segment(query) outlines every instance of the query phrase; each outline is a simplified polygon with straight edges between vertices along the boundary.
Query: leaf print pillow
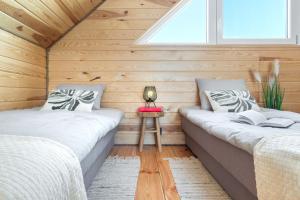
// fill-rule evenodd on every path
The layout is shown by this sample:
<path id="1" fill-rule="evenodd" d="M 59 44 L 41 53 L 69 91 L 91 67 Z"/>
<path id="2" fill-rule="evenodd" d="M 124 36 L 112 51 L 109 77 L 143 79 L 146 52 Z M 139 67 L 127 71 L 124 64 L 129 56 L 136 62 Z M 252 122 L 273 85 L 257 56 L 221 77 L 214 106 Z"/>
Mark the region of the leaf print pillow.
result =
<path id="1" fill-rule="evenodd" d="M 47 101 L 43 107 L 42 110 L 57 110 L 76 111 L 80 111 L 91 112 L 97 96 L 98 92 L 96 91 L 83 90 L 67 89 L 61 89 L 50 92 Z"/>
<path id="2" fill-rule="evenodd" d="M 251 96 L 250 91 L 246 90 L 217 90 L 215 91 L 205 91 L 206 94 L 209 100 L 214 111 L 219 112 L 240 112 L 250 110 L 254 110 L 259 111 L 260 109 L 254 98 Z"/>

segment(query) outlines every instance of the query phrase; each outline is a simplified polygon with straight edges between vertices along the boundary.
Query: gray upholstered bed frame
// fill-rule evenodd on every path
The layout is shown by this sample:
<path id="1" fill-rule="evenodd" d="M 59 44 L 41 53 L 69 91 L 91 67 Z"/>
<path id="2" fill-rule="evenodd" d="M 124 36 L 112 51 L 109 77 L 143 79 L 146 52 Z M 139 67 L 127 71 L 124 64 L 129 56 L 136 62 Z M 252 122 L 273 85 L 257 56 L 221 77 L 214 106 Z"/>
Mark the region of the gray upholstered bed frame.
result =
<path id="1" fill-rule="evenodd" d="M 209 134 L 203 129 L 197 126 L 187 119 L 182 116 L 182 126 L 183 130 L 186 134 L 186 141 L 187 145 L 214 177 L 218 182 L 234 200 L 257 200 L 256 193 L 255 175 L 254 168 L 253 156 L 247 152 L 240 149 L 216 137 Z"/>
<path id="2" fill-rule="evenodd" d="M 98 171 L 102 165 L 109 154 L 114 144 L 114 137 L 118 129 L 118 127 L 116 127 L 99 140 L 91 151 L 81 162 L 81 166 L 82 170 L 86 189 L 89 187 L 96 175 Z"/>

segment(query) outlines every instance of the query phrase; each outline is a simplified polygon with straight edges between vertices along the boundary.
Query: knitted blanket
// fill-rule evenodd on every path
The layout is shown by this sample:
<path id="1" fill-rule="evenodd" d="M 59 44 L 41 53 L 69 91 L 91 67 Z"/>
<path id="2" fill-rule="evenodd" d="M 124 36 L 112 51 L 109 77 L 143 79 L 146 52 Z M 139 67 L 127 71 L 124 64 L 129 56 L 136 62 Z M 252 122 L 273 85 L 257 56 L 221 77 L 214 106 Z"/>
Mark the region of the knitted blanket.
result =
<path id="1" fill-rule="evenodd" d="M 0 135 L 0 199 L 5 199 L 9 200 L 13 199 L 32 200 L 83 200 L 87 199 L 79 160 L 69 148 L 53 141 L 43 138 L 24 136 L 16 136 Z"/>
<path id="2" fill-rule="evenodd" d="M 300 199 L 300 136 L 294 135 L 290 135 L 288 136 L 282 136 L 266 139 L 261 140 L 255 147 L 254 152 L 254 159 L 256 179 L 257 191 L 258 199 L 261 200 L 293 200 Z"/>

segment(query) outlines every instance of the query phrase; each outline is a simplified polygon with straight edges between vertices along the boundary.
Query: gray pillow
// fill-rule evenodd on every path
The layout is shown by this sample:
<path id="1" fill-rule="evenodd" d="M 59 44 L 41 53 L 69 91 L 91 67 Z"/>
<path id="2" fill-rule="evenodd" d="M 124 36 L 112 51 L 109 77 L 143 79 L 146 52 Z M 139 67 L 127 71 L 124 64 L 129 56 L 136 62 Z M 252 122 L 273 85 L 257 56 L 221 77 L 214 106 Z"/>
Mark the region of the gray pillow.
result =
<path id="1" fill-rule="evenodd" d="M 206 90 L 210 91 L 219 90 L 247 90 L 247 88 L 244 80 L 240 79 L 241 80 L 225 80 L 207 79 L 196 79 L 198 86 L 201 104 L 201 109 L 208 110 L 212 110 L 211 104 L 210 103 L 205 93 Z"/>
<path id="2" fill-rule="evenodd" d="M 93 109 L 100 109 L 100 104 L 104 89 L 105 89 L 105 85 L 101 84 L 93 85 L 75 84 L 62 84 L 57 87 L 57 89 L 73 89 L 84 90 L 97 91 L 98 93 L 97 98 L 96 96 L 95 102 L 93 106 Z"/>

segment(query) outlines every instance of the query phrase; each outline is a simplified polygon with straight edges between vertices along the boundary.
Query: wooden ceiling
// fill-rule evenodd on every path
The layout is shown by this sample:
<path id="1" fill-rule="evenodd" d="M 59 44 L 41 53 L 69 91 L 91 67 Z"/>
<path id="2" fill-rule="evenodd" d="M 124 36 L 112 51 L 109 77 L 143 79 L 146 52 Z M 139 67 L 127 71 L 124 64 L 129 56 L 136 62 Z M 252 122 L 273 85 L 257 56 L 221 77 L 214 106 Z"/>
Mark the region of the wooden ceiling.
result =
<path id="1" fill-rule="evenodd" d="M 66 33 L 70 29 L 78 23 L 96 7 L 106 0 L 0 0 L 0 28 L 32 42 L 46 48 L 48 47 Z"/>

